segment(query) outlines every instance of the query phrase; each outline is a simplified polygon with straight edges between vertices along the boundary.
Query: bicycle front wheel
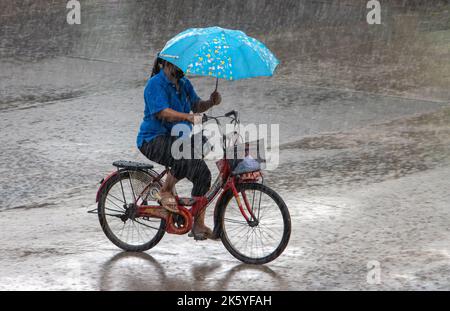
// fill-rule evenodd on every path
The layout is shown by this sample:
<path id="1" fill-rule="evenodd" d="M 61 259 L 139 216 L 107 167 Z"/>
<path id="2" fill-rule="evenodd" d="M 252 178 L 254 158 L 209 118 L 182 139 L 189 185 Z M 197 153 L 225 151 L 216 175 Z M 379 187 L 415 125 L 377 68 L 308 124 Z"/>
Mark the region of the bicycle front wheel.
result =
<path id="1" fill-rule="evenodd" d="M 244 183 L 236 186 L 246 215 L 250 216 L 248 222 L 243 216 L 233 195 L 229 194 L 227 198 L 228 201 L 221 216 L 221 220 L 222 231 L 221 238 L 224 245 L 229 252 L 235 257 L 245 263 L 252 264 L 265 264 L 277 258 L 285 249 L 289 241 L 291 230 L 291 221 L 288 209 L 282 198 L 275 191 L 264 185 L 256 183 Z M 245 200 L 251 210 L 251 213 L 247 210 Z"/>

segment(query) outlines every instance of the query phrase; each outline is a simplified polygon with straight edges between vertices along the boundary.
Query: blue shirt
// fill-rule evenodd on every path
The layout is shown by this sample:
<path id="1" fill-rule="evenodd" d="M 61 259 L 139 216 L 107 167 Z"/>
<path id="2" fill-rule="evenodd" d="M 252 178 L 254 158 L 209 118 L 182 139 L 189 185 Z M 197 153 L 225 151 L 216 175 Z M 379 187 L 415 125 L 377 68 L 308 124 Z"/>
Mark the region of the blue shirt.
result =
<path id="1" fill-rule="evenodd" d="M 170 135 L 172 127 L 179 123 L 186 123 L 191 129 L 191 125 L 188 121 L 178 122 L 170 122 L 159 119 L 155 115 L 166 108 L 170 108 L 176 111 L 184 113 L 189 113 L 193 107 L 200 99 L 189 80 L 185 76 L 179 80 L 179 85 L 180 91 L 178 92 L 175 86 L 167 77 L 162 69 L 158 74 L 149 79 L 145 88 L 144 93 L 145 106 L 144 115 L 137 138 L 137 145 L 139 149 L 145 143 L 160 135 Z"/>

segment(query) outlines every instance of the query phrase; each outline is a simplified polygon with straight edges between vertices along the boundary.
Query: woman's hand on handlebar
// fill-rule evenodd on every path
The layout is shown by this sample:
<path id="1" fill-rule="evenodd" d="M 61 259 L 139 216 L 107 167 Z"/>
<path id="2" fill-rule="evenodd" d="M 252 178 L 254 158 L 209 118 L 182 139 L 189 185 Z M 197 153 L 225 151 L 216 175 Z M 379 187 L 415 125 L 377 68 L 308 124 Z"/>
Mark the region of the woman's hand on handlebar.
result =
<path id="1" fill-rule="evenodd" d="M 195 114 L 189 114 L 187 118 L 187 121 L 195 125 L 197 124 L 201 124 L 203 119 L 203 114 L 197 113 Z"/>

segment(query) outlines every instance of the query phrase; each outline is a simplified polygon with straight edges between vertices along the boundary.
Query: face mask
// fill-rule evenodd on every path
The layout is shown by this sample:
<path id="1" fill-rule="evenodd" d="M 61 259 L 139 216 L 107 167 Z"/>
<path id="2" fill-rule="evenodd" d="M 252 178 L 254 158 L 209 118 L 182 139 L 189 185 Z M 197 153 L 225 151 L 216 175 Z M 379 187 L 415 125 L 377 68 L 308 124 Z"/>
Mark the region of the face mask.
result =
<path id="1" fill-rule="evenodd" d="M 181 69 L 177 69 L 174 74 L 174 77 L 178 80 L 179 80 L 184 77 L 184 73 Z"/>

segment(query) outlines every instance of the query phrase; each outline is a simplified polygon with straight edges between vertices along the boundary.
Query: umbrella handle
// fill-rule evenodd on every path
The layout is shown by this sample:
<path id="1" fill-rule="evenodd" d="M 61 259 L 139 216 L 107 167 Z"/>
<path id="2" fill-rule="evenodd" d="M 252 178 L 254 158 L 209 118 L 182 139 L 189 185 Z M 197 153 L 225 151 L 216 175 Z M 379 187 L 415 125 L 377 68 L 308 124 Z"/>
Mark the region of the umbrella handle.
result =
<path id="1" fill-rule="evenodd" d="M 216 92 L 218 88 L 218 84 L 219 78 L 216 77 L 216 82 L 215 91 L 213 92 Z M 211 113 L 212 111 L 213 106 L 209 109 L 211 109 Z"/>

